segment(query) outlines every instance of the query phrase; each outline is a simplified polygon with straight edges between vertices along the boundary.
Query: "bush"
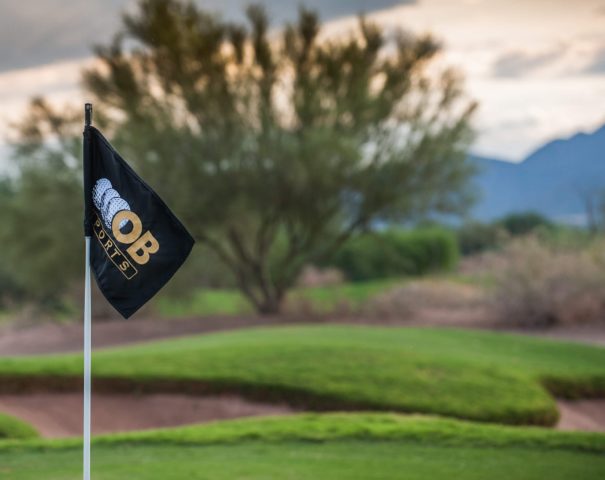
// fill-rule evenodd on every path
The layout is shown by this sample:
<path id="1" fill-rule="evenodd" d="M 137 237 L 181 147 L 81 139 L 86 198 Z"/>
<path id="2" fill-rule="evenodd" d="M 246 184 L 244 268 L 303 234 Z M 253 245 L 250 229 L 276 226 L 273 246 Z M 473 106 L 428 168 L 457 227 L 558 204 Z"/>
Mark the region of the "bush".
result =
<path id="1" fill-rule="evenodd" d="M 464 225 L 457 230 L 457 239 L 461 254 L 465 256 L 482 252 L 496 247 L 502 244 L 508 236 L 505 230 L 500 226 L 492 224 L 485 224 L 477 222 L 473 222 Z"/>
<path id="2" fill-rule="evenodd" d="M 340 270 L 352 281 L 360 281 L 410 275 L 420 275 L 435 271 L 450 270 L 456 266 L 458 258 L 458 249 L 455 237 L 451 232 L 438 228 L 430 228 L 410 231 L 396 230 L 360 235 L 351 239 L 342 246 L 332 259 L 329 265 Z"/>
<path id="3" fill-rule="evenodd" d="M 532 212 L 526 212 L 522 213 L 513 213 L 506 216 L 495 222 L 495 226 L 499 226 L 501 227 L 512 236 L 519 236 L 531 233 L 539 229 L 548 230 L 554 227 L 552 222 L 540 214 Z"/>
<path id="4" fill-rule="evenodd" d="M 553 236 L 555 231 L 562 227 L 558 227 L 544 217 L 536 213 L 528 212 L 526 213 L 513 213 L 491 223 L 470 222 L 464 225 L 458 229 L 457 234 L 458 242 L 462 255 L 469 255 L 486 251 L 502 246 L 508 239 L 533 233 L 539 233 L 544 236 Z"/>
<path id="5" fill-rule="evenodd" d="M 533 327 L 605 320 L 605 245 L 602 241 L 594 244 L 589 248 L 581 250 L 564 249 L 546 244 L 535 237 L 528 237 L 514 241 L 501 252 L 506 261 L 495 273 L 494 301 L 497 318 L 506 323 Z"/>

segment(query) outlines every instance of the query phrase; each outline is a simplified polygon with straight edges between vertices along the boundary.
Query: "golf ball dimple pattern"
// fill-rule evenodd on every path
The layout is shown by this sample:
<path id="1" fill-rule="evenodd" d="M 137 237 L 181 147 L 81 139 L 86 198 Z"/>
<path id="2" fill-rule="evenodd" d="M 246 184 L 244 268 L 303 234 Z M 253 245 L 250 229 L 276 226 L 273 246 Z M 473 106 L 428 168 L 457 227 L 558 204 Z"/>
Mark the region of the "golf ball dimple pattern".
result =
<path id="1" fill-rule="evenodd" d="M 105 192 L 112 187 L 111 182 L 105 178 L 100 178 L 96 183 L 93 189 L 93 203 L 100 212 L 102 209 L 102 198 Z"/>
<path id="2" fill-rule="evenodd" d="M 125 200 L 121 198 L 119 192 L 112 188 L 111 182 L 106 178 L 101 178 L 96 182 L 92 192 L 94 204 L 98 210 L 105 225 L 108 229 L 111 229 L 113 219 L 118 212 L 125 210 L 130 211 L 130 206 Z M 124 220 L 120 222 L 119 229 L 123 228 L 128 222 L 128 220 Z"/>
<path id="3" fill-rule="evenodd" d="M 115 215 L 119 212 L 123 210 L 130 210 L 130 206 L 126 201 L 119 197 L 113 197 L 109 202 L 106 208 L 106 213 L 105 218 L 107 222 L 107 227 L 111 229 L 112 222 Z M 127 222 L 127 220 L 123 220 L 120 223 L 119 228 L 122 228 Z"/>
<path id="4" fill-rule="evenodd" d="M 111 202 L 114 198 L 121 198 L 118 192 L 112 188 L 105 191 L 102 198 L 102 205 L 101 212 L 104 219 L 108 217 L 108 212 L 109 206 Z"/>

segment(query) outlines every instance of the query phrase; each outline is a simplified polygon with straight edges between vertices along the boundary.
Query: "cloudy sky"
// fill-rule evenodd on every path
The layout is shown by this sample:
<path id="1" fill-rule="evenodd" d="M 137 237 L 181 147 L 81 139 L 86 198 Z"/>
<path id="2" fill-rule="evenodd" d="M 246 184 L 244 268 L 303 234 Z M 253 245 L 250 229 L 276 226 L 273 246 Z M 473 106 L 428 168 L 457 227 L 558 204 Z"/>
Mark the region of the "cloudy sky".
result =
<path id="1" fill-rule="evenodd" d="M 590 131 L 605 122 L 605 0 L 306 0 L 265 0 L 275 27 L 296 16 L 298 5 L 302 3 L 321 12 L 327 35 L 343 35 L 355 27 L 355 15 L 360 12 L 388 28 L 402 27 L 418 33 L 431 31 L 444 42 L 445 49 L 440 62 L 456 66 L 466 74 L 468 93 L 481 103 L 475 124 L 479 134 L 473 149 L 477 153 L 513 160 L 520 160 L 535 147 L 552 138 L 569 135 L 579 130 Z M 44 95 L 56 103 L 81 102 L 83 98 L 78 86 L 79 72 L 91 59 L 91 45 L 106 42 L 119 27 L 121 12 L 133 8 L 134 0 L 92 0 L 73 2 L 61 0 L 38 0 L 31 2 L 0 1 L 0 144 L 10 134 L 8 124 L 21 115 L 28 99 L 34 95 Z M 240 19 L 245 0 L 197 0 L 197 3 L 230 19 Z"/>

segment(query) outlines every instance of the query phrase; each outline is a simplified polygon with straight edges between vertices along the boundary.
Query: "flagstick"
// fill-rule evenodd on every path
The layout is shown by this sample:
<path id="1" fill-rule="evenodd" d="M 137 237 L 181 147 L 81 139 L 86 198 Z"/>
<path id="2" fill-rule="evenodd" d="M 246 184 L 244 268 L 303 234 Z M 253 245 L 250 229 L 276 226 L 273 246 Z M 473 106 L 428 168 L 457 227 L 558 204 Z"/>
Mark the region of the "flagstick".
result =
<path id="1" fill-rule="evenodd" d="M 85 281 L 84 304 L 84 381 L 83 404 L 83 480 L 90 480 L 91 462 L 91 383 L 91 336 L 92 332 L 91 315 L 91 285 L 90 262 L 91 258 L 90 247 L 92 230 L 91 223 L 92 200 L 90 180 L 91 182 L 91 174 L 90 126 L 92 119 L 92 104 L 85 103 L 85 124 L 83 148 L 84 193 L 85 217 L 84 225 L 85 233 Z"/>
<path id="2" fill-rule="evenodd" d="M 83 417 L 83 435 L 84 439 L 83 450 L 83 458 L 84 480 L 90 480 L 90 454 L 91 432 L 91 296 L 90 273 L 90 236 L 85 236 L 86 253 L 84 307 L 84 394 Z"/>

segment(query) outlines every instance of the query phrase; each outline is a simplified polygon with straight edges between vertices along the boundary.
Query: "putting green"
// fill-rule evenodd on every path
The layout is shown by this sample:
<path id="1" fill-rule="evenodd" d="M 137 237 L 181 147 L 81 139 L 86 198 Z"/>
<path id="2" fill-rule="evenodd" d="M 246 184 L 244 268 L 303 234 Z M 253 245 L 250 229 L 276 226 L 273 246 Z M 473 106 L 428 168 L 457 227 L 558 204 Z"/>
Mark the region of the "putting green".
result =
<path id="1" fill-rule="evenodd" d="M 442 329 L 382 328 L 341 326 L 313 326 L 242 330 L 98 351 L 94 354 L 93 369 L 95 377 L 105 381 L 105 388 L 125 388 L 133 390 L 159 390 L 218 392 L 229 391 L 269 401 L 286 401 L 312 409 L 357 409 L 428 413 L 475 420 L 515 424 L 554 425 L 558 416 L 554 399 L 548 391 L 568 397 L 605 395 L 605 349 L 513 335 L 465 330 Z M 7 391 L 33 388 L 54 388 L 67 380 L 68 388 L 78 389 L 82 366 L 81 355 L 53 355 L 38 357 L 0 359 L 0 389 Z"/>
<path id="2" fill-rule="evenodd" d="M 269 401 L 285 401 L 313 409 L 358 409 L 429 413 L 475 420 L 515 424 L 554 425 L 558 415 L 552 393 L 568 397 L 605 395 L 605 349 L 518 336 L 465 330 L 353 327 L 347 326 L 299 327 L 252 329 L 158 342 L 136 346 L 97 351 L 92 362 L 95 378 L 105 381 L 105 388 L 128 388 L 132 390 L 230 391 Z M 72 380 L 71 388 L 77 388 L 83 362 L 78 354 L 39 357 L 0 359 L 0 389 L 11 391 L 44 385 L 51 387 L 62 380 Z"/>

